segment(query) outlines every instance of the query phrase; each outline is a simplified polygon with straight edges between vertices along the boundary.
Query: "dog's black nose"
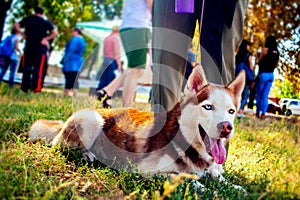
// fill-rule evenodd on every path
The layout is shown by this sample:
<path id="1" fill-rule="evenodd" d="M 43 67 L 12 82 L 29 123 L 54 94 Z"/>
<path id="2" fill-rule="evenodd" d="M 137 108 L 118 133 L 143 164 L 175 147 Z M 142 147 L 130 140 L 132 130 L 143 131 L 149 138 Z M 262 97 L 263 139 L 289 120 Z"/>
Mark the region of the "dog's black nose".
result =
<path id="1" fill-rule="evenodd" d="M 226 121 L 219 123 L 217 126 L 217 127 L 221 134 L 221 137 L 227 137 L 231 132 L 233 128 L 232 124 L 228 121 Z"/>

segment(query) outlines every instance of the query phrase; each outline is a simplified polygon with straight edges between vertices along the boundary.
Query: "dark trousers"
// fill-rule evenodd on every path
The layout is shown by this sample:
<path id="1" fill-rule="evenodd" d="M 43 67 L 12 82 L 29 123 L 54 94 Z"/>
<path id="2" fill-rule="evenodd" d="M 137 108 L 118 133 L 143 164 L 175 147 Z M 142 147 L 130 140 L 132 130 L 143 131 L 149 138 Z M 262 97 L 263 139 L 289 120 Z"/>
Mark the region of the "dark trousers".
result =
<path id="1" fill-rule="evenodd" d="M 152 105 L 162 105 L 160 106 L 152 106 L 159 109 L 153 109 L 154 111 L 159 112 L 166 110 L 170 110 L 181 98 L 181 90 L 186 69 L 187 54 L 193 38 L 197 21 L 200 19 L 201 14 L 201 1 L 195 1 L 195 12 L 191 14 L 174 13 L 175 4 L 175 0 L 157 0 L 153 2 L 153 29 L 152 40 L 153 76 L 153 80 L 152 84 L 153 92 L 153 98 Z M 216 60 L 205 49 L 201 47 L 201 61 L 205 72 L 209 81 L 217 83 L 221 83 L 221 63 L 217 64 Z M 211 41 L 211 38 L 205 38 L 206 42 Z M 219 41 L 219 47 L 221 44 Z M 208 24 L 207 26 L 212 26 Z"/>
<path id="2" fill-rule="evenodd" d="M 24 92 L 28 92 L 28 90 L 32 90 L 35 92 L 39 92 L 42 90 L 45 76 L 46 76 L 47 68 L 47 61 L 48 61 L 47 57 L 46 50 L 37 48 L 25 48 L 23 62 L 24 60 L 23 74 L 21 86 L 21 88 Z"/>
<path id="3" fill-rule="evenodd" d="M 99 81 L 97 89 L 98 90 L 102 89 L 112 82 L 115 78 L 116 76 L 114 72 L 114 71 L 118 69 L 118 66 L 116 61 L 112 61 L 112 59 L 107 59 L 105 57 L 101 68 L 102 72 L 100 75 Z"/>
<path id="4" fill-rule="evenodd" d="M 154 0 L 153 3 L 152 37 L 153 85 L 152 84 L 153 92 L 152 109 L 157 112 L 172 109 L 174 105 L 178 102 L 181 97 L 181 89 L 184 78 L 186 65 L 187 53 L 194 34 L 197 21 L 201 18 L 201 13 L 202 1 L 195 0 L 195 12 L 189 14 L 175 13 L 175 0 Z M 234 75 L 234 52 L 238 46 L 242 38 L 243 23 L 244 15 L 248 1 L 237 1 L 237 5 L 235 10 L 235 1 L 217 1 L 212 0 L 205 1 L 203 22 L 201 33 L 201 62 L 208 81 L 219 84 L 228 83 L 231 81 Z M 231 16 L 234 11 L 232 26 L 227 26 Z M 227 7 L 222 4 L 227 2 Z"/>
<path id="5" fill-rule="evenodd" d="M 0 82 L 2 81 L 5 74 L 9 67 L 10 67 L 9 84 L 12 88 L 14 85 L 14 78 L 18 62 L 18 60 L 13 60 L 8 57 L 4 57 L 0 59 L 2 59 L 1 65 L 0 63 L 1 68 L 0 77 Z"/>

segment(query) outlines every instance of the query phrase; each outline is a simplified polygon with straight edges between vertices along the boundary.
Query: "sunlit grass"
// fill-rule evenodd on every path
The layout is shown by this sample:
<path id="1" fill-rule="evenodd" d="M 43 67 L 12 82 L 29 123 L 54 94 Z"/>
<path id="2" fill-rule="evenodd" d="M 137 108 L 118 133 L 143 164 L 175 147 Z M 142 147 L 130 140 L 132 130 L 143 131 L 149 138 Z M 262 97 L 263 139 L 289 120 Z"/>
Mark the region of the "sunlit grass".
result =
<path id="1" fill-rule="evenodd" d="M 192 187 L 192 180 L 188 178 L 169 178 L 160 176 L 144 177 L 138 173 L 131 173 L 124 171 L 117 171 L 103 166 L 99 163 L 88 163 L 80 158 L 80 152 L 68 150 L 63 152 L 59 149 L 45 145 L 43 141 L 31 142 L 27 140 L 27 132 L 31 124 L 38 119 L 51 119 L 66 120 L 74 111 L 85 108 L 100 108 L 99 104 L 94 98 L 81 95 L 77 98 L 63 98 L 62 93 L 23 94 L 18 88 L 11 89 L 4 84 L 0 85 L 0 108 L 1 112 L 0 119 L 1 123 L 0 130 L 0 199 L 99 199 L 103 198 L 120 199 L 158 199 L 163 197 L 167 199 L 300 199 L 299 181 L 300 177 L 300 135 L 299 124 L 284 121 L 268 119 L 262 121 L 251 117 L 246 119 L 237 120 L 235 124 L 235 134 L 230 144 L 229 155 L 225 165 L 225 171 L 224 175 L 230 183 L 242 186 L 247 191 L 247 195 L 242 192 L 209 177 L 203 178 L 199 180 L 205 187 L 203 193 Z M 134 106 L 143 110 L 150 110 L 150 105 L 143 103 L 135 103 Z M 121 107 L 121 100 L 116 97 L 113 101 L 114 107 Z"/>
<path id="2" fill-rule="evenodd" d="M 255 198 L 261 197 L 265 195 L 274 198 L 278 195 L 281 195 L 286 198 L 291 197 L 292 199 L 293 195 L 289 196 L 289 193 L 293 193 L 299 196 L 300 186 L 297 180 L 300 178 L 300 152 L 299 135 L 300 131 L 299 126 L 291 124 L 283 120 L 281 121 L 275 120 L 270 118 L 262 121 L 254 118 L 249 120 L 243 121 L 236 124 L 236 133 L 231 143 L 230 148 L 229 155 L 226 166 L 228 172 L 238 173 L 245 178 L 250 187 L 253 186 Z M 256 181 L 260 180 L 260 184 Z"/>

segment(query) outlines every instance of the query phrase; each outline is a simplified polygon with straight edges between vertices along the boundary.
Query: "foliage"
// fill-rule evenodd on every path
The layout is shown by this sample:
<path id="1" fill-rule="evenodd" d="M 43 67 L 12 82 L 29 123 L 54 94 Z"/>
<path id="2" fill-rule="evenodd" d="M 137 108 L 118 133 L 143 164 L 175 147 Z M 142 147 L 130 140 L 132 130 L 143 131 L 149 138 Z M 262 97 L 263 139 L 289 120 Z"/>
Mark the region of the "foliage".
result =
<path id="1" fill-rule="evenodd" d="M 299 33 L 297 34 L 298 38 L 294 37 L 293 37 L 291 41 L 295 41 L 293 42 L 287 43 L 287 42 L 284 44 L 280 44 L 281 52 L 281 62 L 282 60 L 280 67 L 278 67 L 279 74 L 284 77 L 284 80 L 279 80 L 281 85 L 280 88 L 285 88 L 289 87 L 289 91 L 285 91 L 282 93 L 288 92 L 292 93 L 291 96 L 293 96 L 297 98 L 300 98 L 300 72 L 299 68 L 300 62 L 300 54 L 299 50 L 300 40 Z M 283 84 L 288 84 L 285 86 L 281 84 Z M 284 96 L 282 97 L 286 97 L 288 96 Z M 297 29 L 300 30 L 300 28 Z"/>
<path id="2" fill-rule="evenodd" d="M 0 12 L 0 42 L 1 40 L 3 35 L 3 31 L 6 17 L 7 16 L 7 12 L 10 8 L 13 1 L 14 0 L 1 0 L 0 3 L 0 9 L 1 7 Z"/>
<path id="3" fill-rule="evenodd" d="M 100 21 L 104 18 L 112 19 L 115 17 L 120 17 L 122 8 L 122 0 L 99 1 L 95 0 L 94 1 L 88 0 L 58 0 L 54 1 L 50 0 L 15 0 L 9 12 L 14 16 L 10 21 L 10 24 L 32 14 L 34 6 L 39 5 L 43 6 L 45 12 L 45 16 L 56 26 L 59 32 L 59 37 L 55 41 L 55 46 L 60 49 L 64 47 L 65 43 L 71 38 L 72 30 L 75 26 L 77 22 L 86 21 Z M 88 41 L 88 48 L 93 50 L 94 46 L 94 42 L 91 40 L 86 38 Z"/>
<path id="4" fill-rule="evenodd" d="M 299 82 L 300 79 L 294 81 L 297 83 L 298 80 L 298 85 L 295 85 L 294 82 L 287 79 L 282 80 L 278 79 L 279 80 L 275 80 L 275 85 L 273 89 L 272 87 L 272 92 L 273 90 L 276 96 L 276 97 L 281 98 L 289 98 L 300 99 L 300 95 Z M 297 89 L 295 88 L 298 87 Z M 298 94 L 297 92 L 298 90 Z"/>
<path id="5" fill-rule="evenodd" d="M 1 114 L 0 139 L 1 143 L 0 150 L 0 199 L 132 199 L 242 199 L 300 199 L 299 168 L 300 128 L 298 124 L 283 119 L 278 121 L 272 118 L 261 121 L 250 116 L 235 123 L 235 134 L 230 145 L 228 159 L 225 164 L 225 171 L 224 176 L 229 183 L 225 184 L 208 176 L 199 180 L 204 187 L 197 188 L 193 187 L 193 181 L 196 177 L 188 175 L 183 175 L 167 177 L 159 176 L 145 177 L 138 173 L 130 173 L 126 171 L 117 171 L 97 163 L 88 163 L 80 158 L 80 152 L 48 146 L 42 141 L 31 142 L 27 138 L 27 132 L 31 124 L 38 119 L 54 119 L 65 120 L 77 109 L 81 108 L 98 106 L 95 100 L 87 97 L 87 91 L 79 97 L 78 102 L 70 98 L 64 98 L 62 93 L 52 93 L 44 92 L 38 95 L 31 93 L 24 95 L 19 88 L 10 89 L 6 84 L 0 84 L 0 104 Z M 241 186 L 247 191 L 247 195 L 241 190 L 236 189 L 233 184 Z M 150 106 L 147 104 L 137 105 L 147 110 Z M 118 101 L 121 105 L 121 99 L 115 99 Z M 58 88 L 61 92 L 64 88 Z"/>
<path id="6" fill-rule="evenodd" d="M 292 39 L 293 35 L 297 34 L 297 30 L 299 27 L 300 15 L 299 17 L 300 9 L 299 4 L 293 0 L 280 1 L 272 0 L 250 0 L 249 5 L 246 16 L 244 33 L 246 38 L 251 40 L 255 49 L 259 47 L 264 45 L 264 41 L 267 36 L 272 34 L 277 38 L 281 40 L 288 40 Z"/>
<path id="7" fill-rule="evenodd" d="M 70 1 L 58 0 L 54 1 L 48 0 L 25 0 L 27 1 L 16 0 L 13 5 L 11 10 L 10 10 L 16 21 L 17 21 L 24 17 L 31 15 L 33 11 L 34 6 L 41 5 L 44 9 L 45 16 L 56 26 L 59 32 L 59 36 L 55 42 L 56 46 L 60 47 L 64 47 L 65 43 L 71 38 L 72 31 L 70 30 L 75 26 L 77 22 L 91 20 L 99 20 L 94 16 L 96 16 L 94 12 L 90 0 L 68 0 Z"/>
<path id="8" fill-rule="evenodd" d="M 123 1 L 125 0 L 92 0 L 93 3 L 95 11 L 101 19 L 104 18 L 110 20 L 112 20 L 116 18 L 120 18 L 122 13 Z"/>

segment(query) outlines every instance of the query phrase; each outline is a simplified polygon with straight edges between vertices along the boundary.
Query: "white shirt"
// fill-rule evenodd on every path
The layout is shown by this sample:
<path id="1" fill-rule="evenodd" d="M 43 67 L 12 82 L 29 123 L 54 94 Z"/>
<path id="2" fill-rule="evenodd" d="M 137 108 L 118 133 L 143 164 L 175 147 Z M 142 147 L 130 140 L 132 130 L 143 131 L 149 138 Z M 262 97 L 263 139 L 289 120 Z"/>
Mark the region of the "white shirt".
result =
<path id="1" fill-rule="evenodd" d="M 151 14 L 147 4 L 146 0 L 125 0 L 123 10 L 122 18 L 122 22 L 120 28 L 120 29 L 125 28 L 150 28 L 150 26 Z"/>

